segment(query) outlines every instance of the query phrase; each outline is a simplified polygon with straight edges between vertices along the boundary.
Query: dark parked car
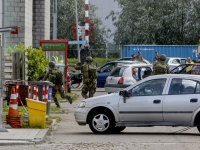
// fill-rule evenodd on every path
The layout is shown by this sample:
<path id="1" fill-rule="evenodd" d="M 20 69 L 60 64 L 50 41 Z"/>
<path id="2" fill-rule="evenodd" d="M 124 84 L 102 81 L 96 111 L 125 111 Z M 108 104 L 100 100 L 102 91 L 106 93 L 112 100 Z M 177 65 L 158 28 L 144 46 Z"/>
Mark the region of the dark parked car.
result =
<path id="1" fill-rule="evenodd" d="M 181 65 L 180 65 L 172 70 L 171 71 L 170 73 L 175 74 L 193 74 L 200 75 L 200 64 L 183 64 Z"/>

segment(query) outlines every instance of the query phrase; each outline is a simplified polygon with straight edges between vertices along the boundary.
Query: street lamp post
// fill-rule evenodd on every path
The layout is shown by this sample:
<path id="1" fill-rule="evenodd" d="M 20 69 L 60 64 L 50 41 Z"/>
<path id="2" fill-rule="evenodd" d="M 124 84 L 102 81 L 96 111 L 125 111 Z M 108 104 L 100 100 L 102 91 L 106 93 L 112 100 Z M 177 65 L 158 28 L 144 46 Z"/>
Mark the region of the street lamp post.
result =
<path id="1" fill-rule="evenodd" d="M 75 0 L 76 16 L 76 25 L 77 37 L 77 41 L 79 41 L 79 37 L 78 24 L 78 20 L 77 7 L 77 0 Z M 77 48 L 78 58 L 78 62 L 80 62 L 80 53 L 79 44 L 77 44 Z"/>

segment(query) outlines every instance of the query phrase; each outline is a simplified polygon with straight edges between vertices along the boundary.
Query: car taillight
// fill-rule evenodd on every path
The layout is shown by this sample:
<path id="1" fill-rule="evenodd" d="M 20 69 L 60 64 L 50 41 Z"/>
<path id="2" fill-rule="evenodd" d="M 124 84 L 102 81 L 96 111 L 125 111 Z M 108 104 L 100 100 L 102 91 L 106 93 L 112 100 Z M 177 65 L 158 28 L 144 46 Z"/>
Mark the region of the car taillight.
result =
<path id="1" fill-rule="evenodd" d="M 105 83 L 109 82 L 107 80 L 108 76 L 106 79 L 106 82 Z"/>
<path id="2" fill-rule="evenodd" d="M 118 84 L 123 84 L 124 79 L 125 78 L 121 77 L 118 82 Z"/>
<path id="3" fill-rule="evenodd" d="M 67 75 L 67 82 L 70 82 L 70 77 L 71 76 Z"/>

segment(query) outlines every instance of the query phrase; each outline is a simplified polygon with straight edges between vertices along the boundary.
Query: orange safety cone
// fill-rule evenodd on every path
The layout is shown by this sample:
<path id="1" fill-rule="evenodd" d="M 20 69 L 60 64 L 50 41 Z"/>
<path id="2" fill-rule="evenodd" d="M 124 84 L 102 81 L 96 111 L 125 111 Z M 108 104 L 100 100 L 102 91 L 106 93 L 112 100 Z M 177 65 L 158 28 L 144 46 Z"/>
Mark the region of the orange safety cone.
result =
<path id="1" fill-rule="evenodd" d="M 18 108 L 18 101 L 16 97 L 15 88 L 13 85 L 12 88 L 10 99 L 10 103 L 9 108 L 8 115 L 6 115 L 7 124 L 8 124 L 12 127 L 21 128 L 21 115 L 19 115 Z"/>

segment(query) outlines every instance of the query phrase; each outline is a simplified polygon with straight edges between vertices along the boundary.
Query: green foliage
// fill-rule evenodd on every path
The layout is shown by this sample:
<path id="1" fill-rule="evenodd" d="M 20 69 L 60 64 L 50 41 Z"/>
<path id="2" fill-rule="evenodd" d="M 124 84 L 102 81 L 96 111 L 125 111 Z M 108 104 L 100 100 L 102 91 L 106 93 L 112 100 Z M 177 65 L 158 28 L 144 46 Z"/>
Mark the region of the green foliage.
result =
<path id="1" fill-rule="evenodd" d="M 11 48 L 6 49 L 6 52 L 9 53 L 13 53 L 20 52 L 18 53 L 28 52 L 28 71 L 29 81 L 33 81 L 37 80 L 38 77 L 42 75 L 45 70 L 47 69 L 48 65 L 48 61 L 45 60 L 45 55 L 41 48 L 39 49 L 34 48 L 30 47 L 29 47 L 25 49 L 24 46 L 24 44 L 23 46 L 21 42 L 20 45 L 16 45 L 13 49 Z"/>
<path id="2" fill-rule="evenodd" d="M 61 117 L 55 116 L 48 115 L 50 116 L 47 118 L 52 119 L 56 119 L 58 122 L 61 121 Z"/>
<path id="3" fill-rule="evenodd" d="M 38 77 L 42 75 L 45 70 L 46 70 L 48 65 L 48 61 L 45 60 L 45 55 L 41 48 L 39 49 L 33 48 L 33 49 L 30 47 L 26 49 L 26 52 L 28 52 L 28 75 L 30 79 L 30 81 L 35 81 Z"/>
<path id="4" fill-rule="evenodd" d="M 192 0 L 188 1 L 182 0 L 147 0 L 149 1 L 143 0 L 114 0 L 118 2 L 119 6 L 122 10 L 121 12 L 117 12 L 111 11 L 107 18 L 111 17 L 114 25 L 117 29 L 113 35 L 114 37 L 114 41 L 118 44 L 146 44 L 169 45 L 194 45 L 199 44 L 200 34 L 200 28 L 199 24 L 200 20 L 200 0 Z"/>

